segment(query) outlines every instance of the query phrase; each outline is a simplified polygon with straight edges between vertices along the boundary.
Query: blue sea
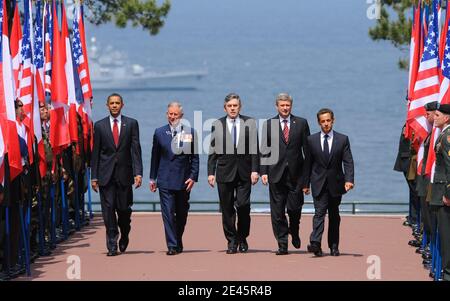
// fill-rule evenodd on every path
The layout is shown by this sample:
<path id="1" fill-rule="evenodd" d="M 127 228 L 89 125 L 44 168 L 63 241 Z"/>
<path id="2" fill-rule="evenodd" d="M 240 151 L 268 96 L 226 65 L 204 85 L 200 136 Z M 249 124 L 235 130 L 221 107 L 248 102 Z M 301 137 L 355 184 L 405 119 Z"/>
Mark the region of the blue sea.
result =
<path id="1" fill-rule="evenodd" d="M 158 201 L 159 197 L 148 189 L 152 136 L 155 129 L 167 123 L 165 114 L 167 103 L 176 99 L 183 104 L 186 119 L 193 121 L 194 111 L 201 111 L 203 120 L 222 117 L 224 96 L 232 91 L 241 95 L 243 106 L 241 113 L 260 119 L 270 118 L 276 114 L 274 103 L 275 96 L 281 92 L 289 92 L 294 98 L 293 113 L 308 120 L 312 132 L 317 132 L 316 112 L 324 106 L 333 109 L 336 117 L 335 130 L 349 135 L 355 163 L 355 189 L 346 195 L 342 201 L 406 202 L 408 198 L 407 186 L 401 173 L 393 171 L 401 128 L 406 115 L 405 93 L 408 73 L 397 68 L 398 59 L 407 55 L 386 42 L 373 42 L 368 35 L 368 29 L 376 23 L 367 17 L 368 5 L 365 0 L 325 0 L 321 1 L 293 0 L 268 1 L 264 0 L 172 0 L 172 6 L 165 25 L 156 37 L 138 28 L 119 29 L 111 25 L 96 27 L 89 24 L 87 28 L 88 37 L 96 36 L 98 46 L 105 47 L 110 45 L 116 50 L 125 52 L 130 62 L 140 64 L 153 71 L 207 70 L 209 74 L 200 81 L 196 90 L 181 90 L 97 91 L 94 86 L 94 121 L 107 116 L 106 96 L 116 91 L 123 95 L 125 104 L 123 114 L 139 120 L 144 169 L 144 186 L 135 191 L 135 201 Z M 207 156 L 200 156 L 200 178 L 191 195 L 191 201 L 214 201 L 218 199 L 217 189 L 211 189 L 207 183 L 206 165 Z M 268 201 L 268 188 L 259 183 L 253 187 L 251 198 L 255 201 Z M 209 134 L 208 130 L 203 132 L 203 138 Z M 93 198 L 98 201 L 98 195 L 94 193 Z"/>

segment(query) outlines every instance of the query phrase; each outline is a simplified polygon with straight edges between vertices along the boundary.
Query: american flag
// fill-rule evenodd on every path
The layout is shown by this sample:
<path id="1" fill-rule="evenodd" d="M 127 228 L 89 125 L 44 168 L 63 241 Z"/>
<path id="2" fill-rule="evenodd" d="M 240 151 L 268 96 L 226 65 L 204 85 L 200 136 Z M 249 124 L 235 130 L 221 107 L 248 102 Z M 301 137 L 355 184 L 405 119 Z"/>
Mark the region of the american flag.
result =
<path id="1" fill-rule="evenodd" d="M 433 101 L 438 101 L 439 97 L 439 59 L 438 42 L 439 38 L 438 33 L 438 0 L 433 0 L 433 9 L 429 19 L 428 29 L 428 33 L 424 43 L 423 53 L 414 87 L 413 99 L 410 100 L 408 115 L 408 122 L 410 127 L 414 130 L 415 136 L 414 138 L 423 141 L 431 130 L 431 126 L 426 119 L 424 105 Z"/>
<path id="2" fill-rule="evenodd" d="M 38 0 L 36 4 L 36 13 L 34 33 L 35 38 L 34 43 L 34 49 L 33 62 L 35 66 L 36 70 L 35 78 L 36 84 L 36 92 L 39 102 L 45 102 L 44 77 L 44 60 L 43 27 L 41 15 L 41 2 L 42 1 Z"/>
<path id="3" fill-rule="evenodd" d="M 12 180 L 22 172 L 22 162 L 20 153 L 20 149 L 17 131 L 14 104 L 13 99 L 14 101 L 12 66 L 12 61 L 10 51 L 8 27 L 8 19 L 5 0 L 0 0 L 0 21 L 1 35 L 0 48 L 1 52 L 0 59 L 0 89 L 3 89 L 0 93 L 0 121 L 2 130 L 5 135 L 3 135 L 8 155 L 10 170 L 10 179 Z"/>
<path id="4" fill-rule="evenodd" d="M 80 30 L 84 36 L 84 29 L 82 17 L 81 6 L 77 5 L 75 8 L 74 18 L 73 25 L 73 41 L 72 50 L 77 67 L 78 73 L 80 79 L 83 95 L 83 99 L 90 99 L 92 95 L 90 84 L 90 79 L 87 61 L 85 57 L 86 49 L 83 48 L 83 44 Z"/>
<path id="5" fill-rule="evenodd" d="M 53 23 L 52 10 L 48 1 L 44 8 L 44 22 L 45 50 L 44 48 L 45 54 L 45 68 L 44 66 L 45 77 L 44 84 L 45 88 L 45 92 L 51 95 L 51 84 L 52 62 L 53 36 Z"/>
<path id="6" fill-rule="evenodd" d="M 24 7 L 25 5 L 24 14 L 24 26 L 21 49 L 21 59 L 20 72 L 21 76 L 19 79 L 19 93 L 18 97 L 23 103 L 25 112 L 29 118 L 32 110 L 32 91 L 33 84 L 32 69 L 31 71 L 32 63 L 32 53 L 31 34 L 32 34 L 30 26 L 32 22 L 30 19 L 31 15 L 29 10 L 28 1 L 24 1 Z"/>
<path id="7" fill-rule="evenodd" d="M 3 126 L 0 130 L 0 184 L 3 185 L 4 185 L 4 164 L 3 164 L 5 153 L 5 146 L 2 132 L 3 130 Z"/>
<path id="8" fill-rule="evenodd" d="M 446 39 L 442 62 L 441 68 L 442 74 L 442 79 L 440 87 L 439 100 L 439 104 L 446 104 L 450 103 L 450 93 L 449 89 L 450 83 L 450 19 L 449 21 L 450 15 L 448 11 L 447 11 L 445 24 L 446 28 L 443 32 L 447 31 L 445 39 Z M 434 149 L 435 144 L 440 133 L 440 129 L 433 127 L 433 130 L 430 141 L 430 146 L 428 154 L 426 170 L 426 174 L 430 174 L 431 182 L 433 182 L 434 177 L 436 155 Z"/>
<path id="9" fill-rule="evenodd" d="M 21 60 L 22 36 L 22 31 L 21 26 L 20 15 L 18 5 L 16 1 L 14 11 L 13 24 L 11 29 L 10 46 L 11 53 L 12 59 L 12 64 L 14 80 L 14 99 L 19 95 L 19 82 L 21 75 L 20 71 L 22 58 Z M 26 104 L 23 105 L 26 107 Z"/>

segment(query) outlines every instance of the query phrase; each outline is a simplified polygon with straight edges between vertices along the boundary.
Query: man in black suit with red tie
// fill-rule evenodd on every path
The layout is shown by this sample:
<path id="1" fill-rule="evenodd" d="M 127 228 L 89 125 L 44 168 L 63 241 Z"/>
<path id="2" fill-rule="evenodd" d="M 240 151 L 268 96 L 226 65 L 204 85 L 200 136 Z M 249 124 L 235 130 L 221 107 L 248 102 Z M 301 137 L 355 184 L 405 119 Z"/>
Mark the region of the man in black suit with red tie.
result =
<path id="1" fill-rule="evenodd" d="M 324 229 L 324 221 L 327 210 L 329 216 L 328 239 L 328 244 L 331 256 L 339 256 L 339 230 L 340 222 L 339 207 L 343 194 L 353 188 L 354 184 L 354 165 L 348 137 L 333 130 L 334 118 L 334 112 L 326 108 L 320 110 L 317 114 L 318 122 L 321 128 L 321 131 L 308 137 L 308 146 L 311 156 L 309 163 L 310 167 L 310 178 L 312 194 L 314 201 L 315 213 L 313 219 L 313 230 L 310 236 L 310 244 L 307 248 L 309 252 L 313 252 L 317 256 L 322 256 L 321 242 Z"/>
<path id="2" fill-rule="evenodd" d="M 96 122 L 94 128 L 94 144 L 91 161 L 92 175 L 91 185 L 95 192 L 100 191 L 102 214 L 106 229 L 107 256 L 117 256 L 117 242 L 120 228 L 121 237 L 119 241 L 119 252 L 125 252 L 129 242 L 129 233 L 131 229 L 131 208 L 133 201 L 132 184 L 137 188 L 141 186 L 143 172 L 138 122 L 134 119 L 122 115 L 121 110 L 124 105 L 122 97 L 115 93 L 109 96 L 107 100 L 107 106 L 110 112 L 110 116 Z"/>
<path id="3" fill-rule="evenodd" d="M 307 137 L 311 134 L 307 120 L 291 114 L 293 99 L 288 93 L 280 93 L 276 99 L 276 107 L 279 114 L 263 123 L 261 154 L 261 180 L 264 185 L 269 184 L 271 217 L 273 231 L 278 244 L 276 255 L 288 255 L 288 234 L 291 234 L 293 247 L 299 249 L 301 245 L 299 229 L 302 208 L 304 201 L 303 190 L 308 191 L 307 179 L 309 154 L 307 147 Z M 289 218 L 289 225 L 286 217 L 286 207 Z"/>
<path id="4" fill-rule="evenodd" d="M 249 117 L 239 114 L 241 109 L 241 101 L 239 95 L 231 93 L 225 97 L 224 108 L 227 115 L 215 121 L 212 126 L 210 148 L 208 159 L 208 183 L 213 188 L 217 180 L 224 234 L 228 242 L 227 254 L 236 254 L 238 249 L 244 253 L 248 251 L 248 244 L 247 239 L 250 229 L 250 200 L 251 186 L 257 183 L 259 176 L 259 164 L 258 143 L 256 121 Z M 236 224 L 236 211 L 237 213 L 237 227 Z"/>

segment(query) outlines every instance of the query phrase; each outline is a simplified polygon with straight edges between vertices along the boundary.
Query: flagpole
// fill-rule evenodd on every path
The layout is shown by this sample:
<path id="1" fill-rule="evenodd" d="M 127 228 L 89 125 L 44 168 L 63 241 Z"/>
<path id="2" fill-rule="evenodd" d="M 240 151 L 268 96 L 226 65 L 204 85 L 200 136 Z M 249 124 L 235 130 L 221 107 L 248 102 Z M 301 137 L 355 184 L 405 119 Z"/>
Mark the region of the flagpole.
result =
<path id="1" fill-rule="evenodd" d="M 60 181 L 61 188 L 62 208 L 62 215 L 63 231 L 64 239 L 67 240 L 68 236 L 68 217 L 67 213 L 68 209 L 67 207 L 66 196 L 64 184 L 64 175 Z"/>
<path id="2" fill-rule="evenodd" d="M 91 184 L 90 186 L 91 180 L 91 167 L 87 167 L 87 176 L 88 198 L 88 204 L 89 216 L 91 220 L 93 217 L 92 205 L 91 190 Z"/>

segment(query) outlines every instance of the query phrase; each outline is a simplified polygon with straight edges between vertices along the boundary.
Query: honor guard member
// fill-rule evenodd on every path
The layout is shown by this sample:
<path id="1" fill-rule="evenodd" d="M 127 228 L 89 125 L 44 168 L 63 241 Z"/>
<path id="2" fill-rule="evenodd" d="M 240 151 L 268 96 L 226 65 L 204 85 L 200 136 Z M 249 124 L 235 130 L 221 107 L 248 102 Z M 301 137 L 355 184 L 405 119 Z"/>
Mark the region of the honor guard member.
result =
<path id="1" fill-rule="evenodd" d="M 406 181 L 409 187 L 409 200 L 410 212 L 404 224 L 406 226 L 414 226 L 417 222 L 417 212 L 419 204 L 419 199 L 417 195 L 416 188 L 416 182 L 415 178 L 417 173 L 416 171 L 417 163 L 417 157 L 416 152 L 410 139 L 406 138 L 405 135 L 406 125 L 404 125 L 401 134 L 399 142 L 398 154 L 395 162 L 394 169 L 396 171 L 403 172 Z M 418 247 L 419 243 L 411 240 L 409 244 Z"/>
<path id="2" fill-rule="evenodd" d="M 50 188 L 55 179 L 52 173 L 53 159 L 53 153 L 52 148 L 50 142 L 50 115 L 48 110 L 48 106 L 46 103 L 40 102 L 39 105 L 40 114 L 42 131 L 42 135 L 44 146 L 46 169 L 46 174 L 42 177 L 41 186 L 41 199 L 42 205 L 41 209 L 43 221 L 44 231 L 44 249 L 42 254 L 39 255 L 46 256 L 52 254 L 48 247 L 50 242 L 51 222 L 50 207 L 51 209 Z"/>
<path id="3" fill-rule="evenodd" d="M 432 187 L 432 196 L 430 204 L 437 215 L 438 229 L 440 240 L 440 247 L 442 259 L 443 280 L 447 281 L 450 280 L 450 104 L 440 104 L 435 113 L 434 125 L 442 131 L 437 140 L 435 145 L 436 161 L 435 172 Z"/>
<path id="4" fill-rule="evenodd" d="M 421 168 L 416 178 L 416 189 L 420 202 L 421 213 L 421 217 L 423 224 L 424 234 L 425 232 L 428 242 L 432 241 L 434 232 L 432 224 L 433 226 L 436 221 L 435 215 L 433 219 L 429 207 L 429 203 L 431 194 L 430 179 L 430 175 L 426 173 L 426 168 L 431 136 L 432 132 L 431 131 L 423 142 L 424 151 L 423 160 L 421 164 Z M 434 119 L 435 111 L 437 107 L 437 101 L 427 103 L 424 107 L 426 111 L 425 117 L 430 125 L 434 124 Z M 427 246 L 424 256 L 424 264 L 429 264 L 431 260 L 431 255 Z"/>

